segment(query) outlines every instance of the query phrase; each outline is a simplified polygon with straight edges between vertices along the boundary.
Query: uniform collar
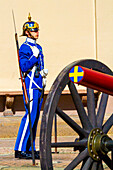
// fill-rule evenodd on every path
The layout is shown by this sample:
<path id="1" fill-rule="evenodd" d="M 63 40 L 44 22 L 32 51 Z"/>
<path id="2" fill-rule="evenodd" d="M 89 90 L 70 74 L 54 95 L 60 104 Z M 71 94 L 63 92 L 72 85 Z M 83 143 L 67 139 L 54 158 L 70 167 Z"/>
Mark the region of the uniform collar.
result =
<path id="1" fill-rule="evenodd" d="M 36 44 L 36 40 L 32 39 L 28 37 L 27 36 L 26 41 L 29 43 Z"/>

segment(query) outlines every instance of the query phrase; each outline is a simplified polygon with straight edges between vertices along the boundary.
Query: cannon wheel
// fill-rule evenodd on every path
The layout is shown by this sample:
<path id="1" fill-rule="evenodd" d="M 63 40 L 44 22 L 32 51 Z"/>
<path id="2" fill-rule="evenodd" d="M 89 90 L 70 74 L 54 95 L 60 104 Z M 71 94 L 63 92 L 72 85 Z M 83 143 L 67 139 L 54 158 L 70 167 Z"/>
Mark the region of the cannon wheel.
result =
<path id="1" fill-rule="evenodd" d="M 71 68 L 76 65 L 80 65 L 87 68 L 91 68 L 98 71 L 111 75 L 113 75 L 113 73 L 107 66 L 100 62 L 95 60 L 89 59 L 87 60 L 80 60 L 72 63 L 65 67 L 58 76 L 54 82 L 48 95 L 45 103 L 42 118 L 40 136 L 40 153 L 41 169 L 47 170 L 48 169 L 53 169 L 52 158 L 52 152 L 51 150 L 52 146 L 63 147 L 75 147 L 77 151 L 78 150 L 79 150 L 79 154 L 74 158 L 73 158 L 72 162 L 68 164 L 65 168 L 66 170 L 70 170 L 75 168 L 76 167 L 81 163 L 81 169 L 86 170 L 90 169 L 95 170 L 104 170 L 102 161 L 103 162 L 111 169 L 112 163 L 111 158 L 109 158 L 105 149 L 99 148 L 100 146 L 98 142 L 97 136 L 100 136 L 99 139 L 100 142 L 100 138 L 104 138 L 110 129 L 113 123 L 113 115 L 110 116 L 108 120 L 104 123 L 103 122 L 104 119 L 106 106 L 107 106 L 108 94 L 102 93 L 100 103 L 96 114 L 96 109 L 94 95 L 94 90 L 92 89 L 87 88 L 87 114 L 86 111 L 83 105 L 75 85 L 70 81 L 68 75 Z M 56 143 L 51 143 L 52 130 L 54 115 L 56 114 L 62 118 L 79 136 L 79 141 L 66 142 Z M 62 92 L 66 85 L 68 85 L 71 96 L 72 96 L 73 102 L 77 110 L 78 116 L 82 125 L 82 127 L 79 125 L 73 120 L 63 111 L 58 107 L 58 103 Z M 95 146 L 91 146 L 95 144 L 95 135 L 92 134 L 96 134 L 96 141 L 97 145 L 95 150 Z M 101 155 L 97 154 L 97 150 L 102 151 L 100 154 Z"/>

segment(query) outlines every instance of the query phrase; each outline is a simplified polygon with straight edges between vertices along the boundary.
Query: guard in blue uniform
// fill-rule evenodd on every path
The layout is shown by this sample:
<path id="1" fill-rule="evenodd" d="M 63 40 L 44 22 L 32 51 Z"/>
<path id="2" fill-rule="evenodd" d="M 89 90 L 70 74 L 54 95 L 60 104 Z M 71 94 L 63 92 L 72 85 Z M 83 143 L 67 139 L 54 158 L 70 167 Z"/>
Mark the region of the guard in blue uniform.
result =
<path id="1" fill-rule="evenodd" d="M 26 40 L 21 46 L 19 52 L 20 61 L 19 62 L 21 70 L 24 74 L 25 78 L 25 82 L 28 96 L 30 103 L 30 109 L 31 119 L 33 134 L 33 142 L 35 153 L 35 159 L 39 159 L 39 152 L 36 151 L 35 144 L 36 133 L 38 120 L 39 119 L 40 111 L 43 99 L 43 98 L 40 100 L 43 87 L 46 85 L 46 77 L 48 73 L 48 69 L 44 69 L 44 58 L 42 50 L 42 48 L 39 44 L 35 43 L 38 38 L 39 34 L 39 26 L 37 22 L 31 21 L 31 17 L 29 13 L 28 21 L 23 25 L 23 36 L 27 36 Z M 16 142 L 15 147 L 15 158 L 28 159 L 32 158 L 31 147 L 30 137 L 29 120 L 28 110 L 27 110 L 25 102 L 25 97 L 23 93 L 23 95 L 24 103 L 26 112 L 24 116 L 21 121 L 20 127 L 18 133 Z"/>

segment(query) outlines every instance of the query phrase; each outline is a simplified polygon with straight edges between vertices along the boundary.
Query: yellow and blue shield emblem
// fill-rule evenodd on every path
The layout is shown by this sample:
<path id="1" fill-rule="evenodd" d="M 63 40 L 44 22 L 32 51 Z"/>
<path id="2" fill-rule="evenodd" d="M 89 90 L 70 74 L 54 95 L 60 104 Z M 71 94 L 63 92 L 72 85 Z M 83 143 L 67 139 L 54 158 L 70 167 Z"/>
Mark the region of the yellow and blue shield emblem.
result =
<path id="1" fill-rule="evenodd" d="M 83 71 L 82 67 L 78 66 L 75 66 L 71 68 L 69 72 L 69 78 L 73 83 L 77 83 L 81 81 L 84 75 L 84 71 Z"/>

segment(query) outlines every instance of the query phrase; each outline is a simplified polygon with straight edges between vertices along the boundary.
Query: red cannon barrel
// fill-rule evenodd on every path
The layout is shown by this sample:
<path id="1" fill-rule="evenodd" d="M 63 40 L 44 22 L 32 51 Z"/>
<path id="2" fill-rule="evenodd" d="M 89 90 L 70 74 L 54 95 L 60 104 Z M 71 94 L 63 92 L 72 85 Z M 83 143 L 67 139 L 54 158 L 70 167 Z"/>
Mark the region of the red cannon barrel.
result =
<path id="1" fill-rule="evenodd" d="M 69 79 L 74 83 L 76 83 L 93 89 L 106 93 L 110 95 L 113 95 L 113 76 L 102 73 L 94 70 L 79 66 L 74 66 L 74 68 L 73 66 L 69 72 Z"/>

